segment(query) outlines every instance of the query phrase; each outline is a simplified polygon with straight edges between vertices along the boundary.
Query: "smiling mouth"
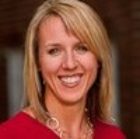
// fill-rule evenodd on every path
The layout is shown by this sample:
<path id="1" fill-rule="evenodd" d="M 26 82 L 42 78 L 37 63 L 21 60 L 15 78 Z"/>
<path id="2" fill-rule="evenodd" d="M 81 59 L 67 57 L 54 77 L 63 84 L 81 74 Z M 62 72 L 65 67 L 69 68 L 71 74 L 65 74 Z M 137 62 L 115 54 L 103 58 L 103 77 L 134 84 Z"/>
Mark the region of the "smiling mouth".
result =
<path id="1" fill-rule="evenodd" d="M 74 74 L 76 75 L 67 76 L 69 75 L 65 76 L 66 75 L 62 76 L 59 76 L 59 78 L 62 84 L 67 87 L 74 87 L 78 85 L 80 83 L 82 75 L 80 74 Z"/>

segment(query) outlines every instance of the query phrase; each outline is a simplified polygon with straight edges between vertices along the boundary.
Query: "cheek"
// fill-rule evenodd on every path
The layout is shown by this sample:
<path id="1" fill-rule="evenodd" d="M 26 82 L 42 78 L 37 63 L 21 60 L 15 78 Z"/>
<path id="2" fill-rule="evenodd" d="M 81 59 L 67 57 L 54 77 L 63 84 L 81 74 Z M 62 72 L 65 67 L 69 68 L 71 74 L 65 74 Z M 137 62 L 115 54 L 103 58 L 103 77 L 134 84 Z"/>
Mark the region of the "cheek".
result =
<path id="1" fill-rule="evenodd" d="M 59 59 L 55 59 L 51 58 L 48 56 L 40 56 L 40 60 L 39 61 L 40 67 L 42 74 L 43 78 L 47 78 L 48 77 L 52 74 L 58 73 L 57 72 L 60 66 L 60 60 Z"/>
<path id="2" fill-rule="evenodd" d="M 90 54 L 81 59 L 81 62 L 83 66 L 87 71 L 95 73 L 94 72 L 96 73 L 98 69 L 98 62 L 96 58 L 93 54 Z"/>
<path id="3" fill-rule="evenodd" d="M 87 83 L 89 83 L 89 87 L 91 87 L 91 84 L 92 86 L 95 82 L 97 78 L 98 74 L 98 63 L 96 59 L 95 58 L 91 58 L 93 59 L 89 59 L 85 64 L 85 66 L 87 73 L 87 77 L 89 82 Z"/>

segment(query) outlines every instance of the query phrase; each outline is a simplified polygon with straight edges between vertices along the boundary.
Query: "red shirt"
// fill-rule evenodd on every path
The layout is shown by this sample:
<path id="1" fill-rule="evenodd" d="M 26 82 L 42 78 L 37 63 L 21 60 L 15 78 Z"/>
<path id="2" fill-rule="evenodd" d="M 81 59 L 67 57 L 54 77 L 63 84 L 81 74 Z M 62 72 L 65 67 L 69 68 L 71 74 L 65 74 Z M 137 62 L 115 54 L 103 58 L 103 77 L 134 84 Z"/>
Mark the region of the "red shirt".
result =
<path id="1" fill-rule="evenodd" d="M 47 127 L 31 117 L 25 113 L 24 112 L 20 112 L 15 116 L 10 119 L 4 123 L 0 125 L 0 139 L 59 139 L 59 137 L 51 130 Z M 107 124 L 98 120 L 94 125 L 95 125 L 94 134 L 94 139 L 125 139 L 125 137 L 121 130 L 117 127 L 113 125 Z"/>

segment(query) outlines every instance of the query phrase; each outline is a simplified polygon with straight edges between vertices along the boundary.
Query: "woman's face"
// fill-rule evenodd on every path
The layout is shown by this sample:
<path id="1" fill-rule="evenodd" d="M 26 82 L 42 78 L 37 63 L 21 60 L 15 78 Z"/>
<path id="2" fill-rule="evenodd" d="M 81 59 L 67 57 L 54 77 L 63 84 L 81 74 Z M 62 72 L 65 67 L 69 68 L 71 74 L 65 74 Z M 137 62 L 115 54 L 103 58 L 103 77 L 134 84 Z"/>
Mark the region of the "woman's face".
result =
<path id="1" fill-rule="evenodd" d="M 48 19 L 42 22 L 39 28 L 38 40 L 39 42 L 39 67 L 42 73 L 42 76 L 46 84 L 46 95 L 47 99 L 54 100 L 56 100 L 60 102 L 71 103 L 81 102 L 85 102 L 88 91 L 96 79 L 98 67 L 98 63 L 96 58 L 94 54 L 90 51 L 85 43 L 80 41 L 77 37 L 72 34 L 67 32 L 64 25 L 62 21 L 59 17 L 55 17 L 53 16 Z"/>

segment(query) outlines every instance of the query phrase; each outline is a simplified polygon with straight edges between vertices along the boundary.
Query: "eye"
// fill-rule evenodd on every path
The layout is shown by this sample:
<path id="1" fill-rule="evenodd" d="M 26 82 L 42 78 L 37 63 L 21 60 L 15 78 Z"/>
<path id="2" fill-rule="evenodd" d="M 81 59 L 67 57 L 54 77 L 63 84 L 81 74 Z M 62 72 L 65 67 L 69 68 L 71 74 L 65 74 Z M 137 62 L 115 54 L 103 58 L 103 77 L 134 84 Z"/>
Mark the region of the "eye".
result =
<path id="1" fill-rule="evenodd" d="M 77 51 L 81 54 L 85 53 L 89 50 L 88 49 L 86 44 L 78 44 L 76 48 Z"/>
<path id="2" fill-rule="evenodd" d="M 59 48 L 49 48 L 51 49 L 47 50 L 47 53 L 50 55 L 55 56 L 59 55 L 61 51 L 60 50 Z"/>

